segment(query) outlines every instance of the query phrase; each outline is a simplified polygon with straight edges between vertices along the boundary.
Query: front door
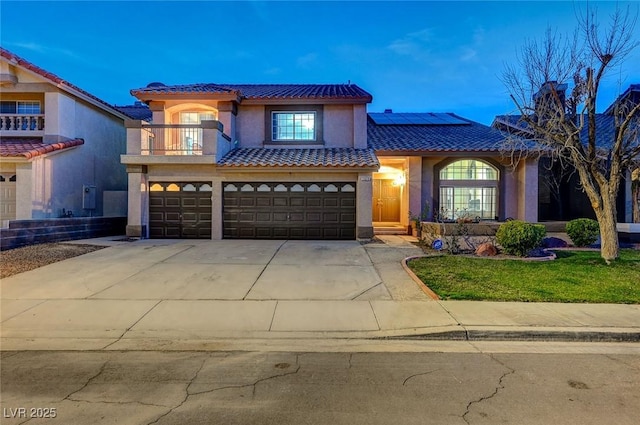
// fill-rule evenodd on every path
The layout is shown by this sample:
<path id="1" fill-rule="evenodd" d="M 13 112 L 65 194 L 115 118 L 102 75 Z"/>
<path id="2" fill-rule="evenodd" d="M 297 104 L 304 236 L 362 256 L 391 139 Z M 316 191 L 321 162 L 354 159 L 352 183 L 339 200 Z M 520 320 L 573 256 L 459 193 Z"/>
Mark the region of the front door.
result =
<path id="1" fill-rule="evenodd" d="M 373 207 L 372 220 L 375 222 L 400 222 L 400 210 L 401 194 L 400 185 L 394 185 L 394 179 L 373 179 Z"/>

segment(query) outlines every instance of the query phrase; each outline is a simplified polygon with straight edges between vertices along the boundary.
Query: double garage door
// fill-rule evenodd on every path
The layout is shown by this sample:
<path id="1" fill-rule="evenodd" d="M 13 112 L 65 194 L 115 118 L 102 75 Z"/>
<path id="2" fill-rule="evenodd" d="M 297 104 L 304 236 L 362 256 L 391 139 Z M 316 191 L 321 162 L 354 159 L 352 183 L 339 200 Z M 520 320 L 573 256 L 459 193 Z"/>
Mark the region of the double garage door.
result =
<path id="1" fill-rule="evenodd" d="M 356 194 L 354 182 L 330 183 L 303 183 L 259 182 L 255 183 L 239 182 L 224 182 L 223 187 L 223 238 L 268 239 L 346 239 L 351 240 L 356 238 Z"/>
<path id="2" fill-rule="evenodd" d="M 330 183 L 224 182 L 222 187 L 223 237 L 243 239 L 341 239 L 352 240 L 356 238 L 356 194 L 354 182 Z M 156 182 L 150 184 L 149 209 L 150 238 L 191 238 L 210 239 L 212 226 L 212 198 L 211 185 L 206 183 L 188 183 Z"/>

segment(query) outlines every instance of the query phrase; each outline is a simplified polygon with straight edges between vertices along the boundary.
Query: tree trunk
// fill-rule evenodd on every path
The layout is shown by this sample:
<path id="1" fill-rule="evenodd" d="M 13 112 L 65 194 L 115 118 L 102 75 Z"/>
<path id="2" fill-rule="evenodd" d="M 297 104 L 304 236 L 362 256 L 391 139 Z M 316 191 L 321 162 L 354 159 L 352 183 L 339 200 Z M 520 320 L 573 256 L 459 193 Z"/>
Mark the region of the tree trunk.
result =
<path id="1" fill-rule="evenodd" d="M 607 264 L 618 258 L 619 252 L 619 242 L 616 224 L 617 223 L 616 216 L 615 198 L 610 200 L 611 197 L 603 197 L 603 205 L 595 211 L 600 228 L 601 242 L 601 256 Z"/>
<path id="2" fill-rule="evenodd" d="M 631 193 L 632 201 L 633 223 L 640 223 L 640 168 L 636 168 L 632 173 L 632 189 Z"/>

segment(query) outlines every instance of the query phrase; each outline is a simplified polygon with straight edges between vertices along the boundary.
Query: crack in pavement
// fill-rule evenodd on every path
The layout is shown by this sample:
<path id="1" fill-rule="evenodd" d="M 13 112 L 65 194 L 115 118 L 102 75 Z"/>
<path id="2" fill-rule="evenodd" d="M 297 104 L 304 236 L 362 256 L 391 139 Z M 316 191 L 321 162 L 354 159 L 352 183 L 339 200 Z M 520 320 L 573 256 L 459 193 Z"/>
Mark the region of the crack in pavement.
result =
<path id="1" fill-rule="evenodd" d="M 216 388 L 209 390 L 201 391 L 197 392 L 189 393 L 189 396 L 196 395 L 200 395 L 214 392 L 227 389 L 241 388 L 252 387 L 252 396 L 255 397 L 255 393 L 257 385 L 261 383 L 269 380 L 287 376 L 297 374 L 302 366 L 298 365 L 295 370 L 285 373 L 273 375 L 268 377 L 259 379 L 254 382 L 249 384 L 233 385 L 222 387 Z"/>
<path id="2" fill-rule="evenodd" d="M 106 401 L 104 400 L 96 401 L 79 399 L 67 398 L 65 400 L 69 401 L 85 403 L 92 404 L 105 404 L 126 405 L 133 404 L 143 406 L 157 407 L 164 408 L 170 408 L 171 406 L 155 404 L 151 403 L 147 403 L 139 401 Z"/>
<path id="3" fill-rule="evenodd" d="M 610 360 L 614 361 L 614 362 L 622 364 L 634 370 L 640 370 L 640 367 L 637 366 L 633 364 L 627 362 L 621 359 L 609 354 L 605 354 L 604 357 L 608 358 Z"/>
<path id="4" fill-rule="evenodd" d="M 199 395 L 208 393 L 212 393 L 218 391 L 226 389 L 237 388 L 253 387 L 252 392 L 252 396 L 256 396 L 255 395 L 256 386 L 260 383 L 269 380 L 290 375 L 297 374 L 301 367 L 299 363 L 299 355 L 296 355 L 296 364 L 297 366 L 295 370 L 289 372 L 278 374 L 273 375 L 268 377 L 259 379 L 254 382 L 249 384 L 233 385 L 222 387 L 216 388 L 209 390 L 190 393 L 189 392 L 189 396 L 194 395 Z"/>
<path id="5" fill-rule="evenodd" d="M 183 400 L 178 404 L 170 409 L 166 412 L 147 424 L 150 425 L 155 424 L 163 418 L 167 416 L 180 407 L 187 401 L 191 394 L 189 392 L 189 388 L 193 383 L 198 376 L 200 372 L 201 372 L 210 356 L 203 360 L 200 366 L 193 376 L 189 379 L 189 383 L 187 385 L 185 389 L 185 396 Z"/>
<path id="6" fill-rule="evenodd" d="M 441 369 L 435 369 L 426 372 L 414 374 L 406 378 L 403 382 L 402 386 L 405 386 L 409 380 L 410 380 L 416 377 L 421 376 L 427 375 L 437 371 Z"/>
<path id="7" fill-rule="evenodd" d="M 466 422 L 464 423 L 470 424 L 469 419 L 468 421 L 467 416 L 470 412 L 472 406 L 481 403 L 494 397 L 498 394 L 500 390 L 505 388 L 503 381 L 506 377 L 510 375 L 515 373 L 515 369 L 513 369 L 497 359 L 493 355 L 489 354 L 488 357 L 502 366 L 509 369 L 501 375 L 498 381 L 498 383 L 493 392 L 487 396 L 484 396 L 476 400 L 470 401 L 467 405 L 466 410 L 462 416 L 462 419 Z"/>
<path id="8" fill-rule="evenodd" d="M 208 359 L 204 359 L 198 370 L 190 380 L 186 388 L 186 393 L 184 399 L 177 405 L 153 421 L 148 423 L 147 425 L 152 425 L 158 423 L 163 418 L 167 416 L 186 403 L 191 396 L 200 395 L 233 388 L 239 388 L 252 387 L 252 397 L 255 397 L 256 388 L 258 384 L 269 380 L 291 375 L 298 373 L 301 368 L 299 361 L 299 355 L 296 355 L 296 364 L 297 366 L 295 370 L 285 373 L 278 374 L 259 379 L 252 383 L 248 384 L 226 386 L 203 391 L 191 392 L 188 390 L 195 381 L 202 370 Z"/>
<path id="9" fill-rule="evenodd" d="M 73 391 L 63 398 L 62 401 L 68 400 L 70 401 L 74 401 L 76 400 L 71 400 L 71 398 L 74 394 L 78 393 L 88 387 L 89 384 L 103 373 L 110 361 L 111 360 L 106 360 L 102 365 L 99 370 L 98 373 L 90 377 L 85 383 L 82 387 L 74 391 Z"/>

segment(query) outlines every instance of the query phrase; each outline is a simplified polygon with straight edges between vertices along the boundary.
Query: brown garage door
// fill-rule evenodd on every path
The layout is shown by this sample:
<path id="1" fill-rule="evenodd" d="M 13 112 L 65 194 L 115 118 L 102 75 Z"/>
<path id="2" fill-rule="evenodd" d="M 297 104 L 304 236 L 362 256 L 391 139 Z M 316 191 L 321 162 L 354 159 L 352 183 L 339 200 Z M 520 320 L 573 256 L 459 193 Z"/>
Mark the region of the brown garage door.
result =
<path id="1" fill-rule="evenodd" d="M 225 238 L 270 239 L 356 239 L 356 194 L 354 182 L 330 183 L 270 183 L 224 182 L 223 187 L 223 233 Z"/>
<path id="2" fill-rule="evenodd" d="M 150 238 L 184 238 L 211 239 L 212 213 L 212 188 L 210 183 L 193 182 L 189 183 L 181 182 L 154 182 L 150 184 L 149 205 Z"/>

